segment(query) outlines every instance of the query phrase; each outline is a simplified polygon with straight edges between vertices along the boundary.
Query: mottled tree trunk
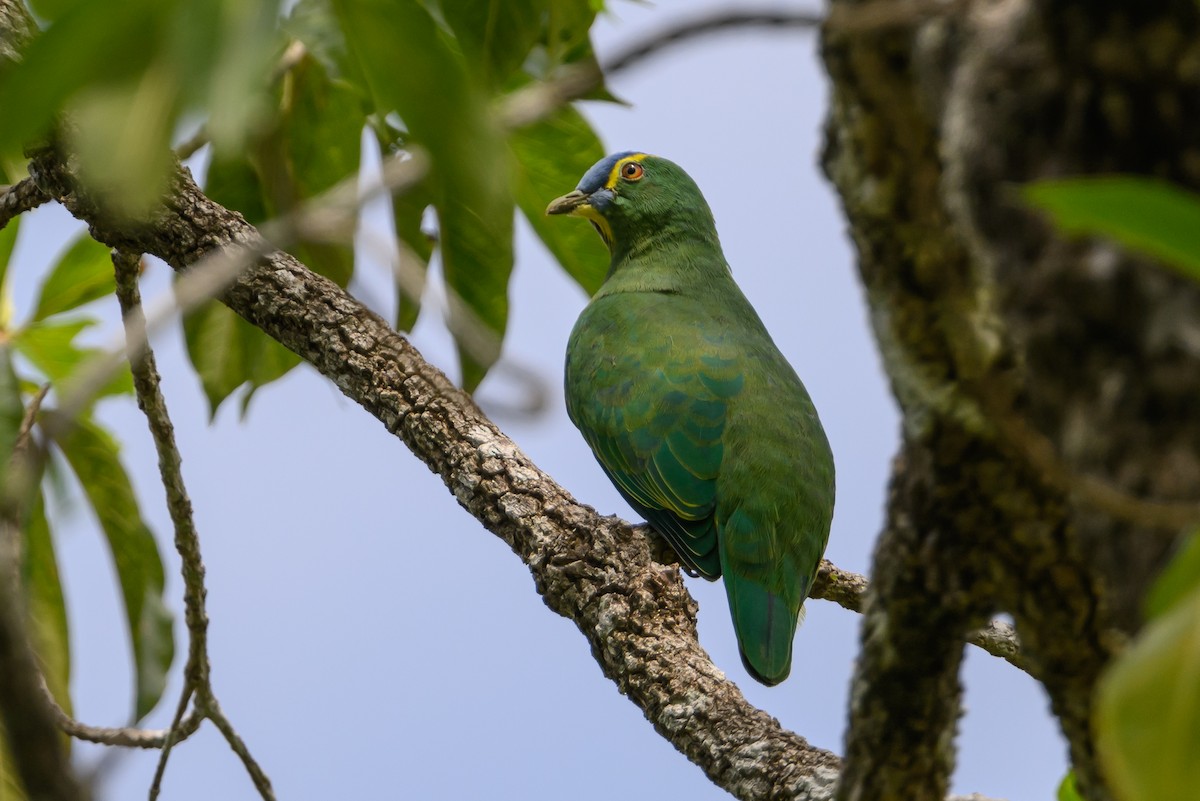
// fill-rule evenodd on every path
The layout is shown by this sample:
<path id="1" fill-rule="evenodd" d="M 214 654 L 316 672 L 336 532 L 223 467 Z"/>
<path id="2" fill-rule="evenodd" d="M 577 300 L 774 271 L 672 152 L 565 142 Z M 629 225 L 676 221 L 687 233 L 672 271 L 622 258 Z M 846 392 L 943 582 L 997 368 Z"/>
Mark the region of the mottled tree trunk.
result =
<path id="1" fill-rule="evenodd" d="M 1200 20 L 1195 2 L 976 0 L 914 25 L 866 34 L 827 30 L 822 52 L 834 85 L 823 165 L 843 198 L 878 341 L 904 417 L 904 444 L 893 475 L 888 531 L 877 548 L 852 704 L 841 799 L 941 798 L 952 767 L 960 653 L 945 631 L 963 631 L 994 611 L 1012 613 L 1035 676 L 1044 683 L 1068 741 L 1082 792 L 1090 799 L 1108 799 L 1089 724 L 1093 682 L 1125 635 L 1137 630 L 1144 591 L 1167 557 L 1180 531 L 1113 519 L 1073 487 L 1094 478 L 1141 499 L 1195 499 L 1200 489 L 1200 291 L 1157 265 L 1136 261 L 1106 242 L 1068 243 L 1020 201 L 1019 185 L 1038 178 L 1105 173 L 1154 175 L 1200 189 Z M 1037 448 L 1048 443 L 1065 473 L 1047 470 Z M 834 1 L 833 15 L 856 4 Z"/>

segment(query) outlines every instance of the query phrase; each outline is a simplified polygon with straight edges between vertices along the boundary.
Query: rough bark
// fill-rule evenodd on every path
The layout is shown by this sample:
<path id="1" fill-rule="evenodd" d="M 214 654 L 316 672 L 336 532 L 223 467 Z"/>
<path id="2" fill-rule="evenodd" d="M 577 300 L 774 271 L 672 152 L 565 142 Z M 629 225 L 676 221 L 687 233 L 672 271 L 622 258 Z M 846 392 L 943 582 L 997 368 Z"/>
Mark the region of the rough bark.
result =
<path id="1" fill-rule="evenodd" d="M 1107 244 L 1068 244 L 1021 204 L 1014 185 L 1041 177 L 1109 171 L 1158 175 L 1194 187 L 1200 182 L 1200 56 L 1196 5 L 1190 2 L 1110 3 L 978 0 L 961 14 L 859 37 L 827 30 L 822 53 L 834 84 L 823 165 L 843 198 L 878 341 L 905 418 L 905 443 L 893 479 L 888 531 L 877 548 L 854 692 L 842 798 L 921 797 L 941 792 L 951 767 L 957 661 L 949 652 L 928 666 L 936 675 L 906 676 L 898 665 L 932 644 L 895 629 L 922 619 L 976 626 L 978 615 L 1004 610 L 1013 614 L 1031 670 L 1044 684 L 1069 743 L 1081 790 L 1090 799 L 1108 798 L 1089 725 L 1093 684 L 1124 633 L 1137 630 L 1140 600 L 1178 534 L 1117 522 L 1061 492 L 1061 486 L 1037 469 L 1004 422 L 1018 419 L 1050 439 L 1071 472 L 1103 479 L 1139 497 L 1186 500 L 1200 494 L 1200 422 L 1193 410 L 1200 384 L 1200 307 L 1196 288 L 1152 265 L 1136 263 Z M 905 723 L 921 711 L 938 713 L 917 726 Z"/>

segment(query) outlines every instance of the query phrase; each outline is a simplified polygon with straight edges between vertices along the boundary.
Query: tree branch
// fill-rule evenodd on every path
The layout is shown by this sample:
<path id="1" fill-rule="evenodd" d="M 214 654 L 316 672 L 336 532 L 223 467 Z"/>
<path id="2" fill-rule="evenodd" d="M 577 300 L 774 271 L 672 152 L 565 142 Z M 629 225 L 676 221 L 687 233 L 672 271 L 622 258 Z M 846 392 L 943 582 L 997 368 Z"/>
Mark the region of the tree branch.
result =
<path id="1" fill-rule="evenodd" d="M 44 194 L 30 178 L 26 178 L 13 185 L 0 188 L 0 229 L 4 228 L 15 217 L 27 211 L 31 210 L 51 199 Z"/>

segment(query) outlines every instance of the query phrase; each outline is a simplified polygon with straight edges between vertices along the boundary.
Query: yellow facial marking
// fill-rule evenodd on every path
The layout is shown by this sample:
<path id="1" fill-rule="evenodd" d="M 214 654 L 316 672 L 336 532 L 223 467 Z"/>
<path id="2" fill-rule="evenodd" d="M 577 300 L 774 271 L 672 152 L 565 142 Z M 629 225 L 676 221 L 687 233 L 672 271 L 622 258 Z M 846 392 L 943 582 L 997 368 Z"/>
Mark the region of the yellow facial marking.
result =
<path id="1" fill-rule="evenodd" d="M 572 215 L 586 218 L 596 226 L 605 244 L 611 249 L 612 237 L 612 230 L 610 224 L 599 211 L 587 204 L 583 204 L 574 209 L 571 213 Z"/>
<path id="2" fill-rule="evenodd" d="M 614 189 L 620 180 L 621 170 L 626 164 L 633 163 L 640 163 L 650 156 L 650 154 L 642 153 L 636 153 L 619 160 L 613 167 L 604 188 L 610 189 Z"/>

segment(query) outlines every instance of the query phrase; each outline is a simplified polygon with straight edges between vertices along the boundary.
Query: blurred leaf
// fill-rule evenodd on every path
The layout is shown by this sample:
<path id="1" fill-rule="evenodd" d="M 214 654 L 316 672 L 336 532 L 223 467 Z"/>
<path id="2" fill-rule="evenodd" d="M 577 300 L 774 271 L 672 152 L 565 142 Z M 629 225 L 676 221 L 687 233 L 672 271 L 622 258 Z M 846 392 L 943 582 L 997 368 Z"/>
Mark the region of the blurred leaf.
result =
<path id="1" fill-rule="evenodd" d="M 88 0 L 28 0 L 29 6 L 38 19 L 48 22 L 53 22 L 76 6 Z"/>
<path id="2" fill-rule="evenodd" d="M 213 143 L 215 153 L 237 153 L 257 129 L 257 124 L 269 116 L 271 76 L 284 45 L 278 30 L 279 0 L 207 0 L 203 2 L 183 2 L 175 19 L 174 35 L 167 50 L 178 62 L 177 71 L 182 89 L 197 87 L 203 94 L 191 99 L 208 111 L 206 129 Z M 197 36 L 198 23 L 203 24 L 209 35 Z M 205 17 L 202 22 L 195 17 Z"/>
<path id="3" fill-rule="evenodd" d="M 168 174 L 173 165 L 170 144 L 177 107 L 177 88 L 170 72 L 162 65 L 153 65 L 135 80 L 88 87 L 74 97 L 69 107 L 74 124 L 66 129 L 73 149 L 78 158 L 80 176 L 93 192 L 99 193 L 107 211 L 132 219 L 145 217 L 166 191 Z"/>
<path id="4" fill-rule="evenodd" d="M 429 151 L 433 162 L 434 202 L 438 215 L 443 271 L 448 286 L 450 326 L 457 342 L 465 388 L 473 390 L 499 355 L 508 315 L 507 289 L 512 267 L 513 200 L 508 179 L 509 165 L 502 138 L 490 113 L 489 100 L 471 80 L 460 56 L 449 47 L 426 10 L 413 2 L 395 4 L 379 0 L 337 0 L 335 4 L 350 50 L 363 70 L 380 114 L 397 111 L 411 135 Z"/>
<path id="5" fill-rule="evenodd" d="M 0 331 L 7 331 L 12 322 L 12 301 L 8 283 L 8 271 L 11 255 L 15 247 L 20 225 L 20 217 L 15 217 L 0 232 Z"/>
<path id="6" fill-rule="evenodd" d="M 160 699 L 174 654 L 172 615 L 163 603 L 164 572 L 161 556 L 154 538 L 141 516 L 131 484 L 120 461 L 118 445 L 110 434 L 89 420 L 76 420 L 73 426 L 68 420 L 55 427 L 55 440 L 78 479 L 107 539 L 121 589 L 132 641 L 136 688 L 134 719 L 141 720 Z"/>
<path id="7" fill-rule="evenodd" d="M 573 108 L 565 107 L 547 120 L 514 132 L 509 141 L 516 158 L 516 192 L 518 204 L 539 236 L 566 271 L 590 296 L 598 290 L 608 271 L 610 257 L 601 240 L 588 225 L 562 225 L 559 220 L 549 220 L 544 211 L 551 200 L 572 190 L 585 172 L 605 155 L 603 145 L 589 123 Z"/>
<path id="8" fill-rule="evenodd" d="M 61 255 L 42 285 L 37 302 L 33 320 L 39 321 L 57 313 L 74 309 L 91 301 L 115 292 L 114 270 L 109 249 L 89 236 L 85 232 Z"/>
<path id="9" fill-rule="evenodd" d="M 23 526 L 22 561 L 22 577 L 27 596 L 30 638 L 48 688 L 65 711 L 70 714 L 72 707 L 69 695 L 70 659 L 66 610 L 58 570 L 39 492 Z M 23 801 L 26 796 L 19 780 L 10 768 L 11 759 L 3 733 L 0 729 L 0 798 L 4 801 Z M 70 739 L 63 735 L 63 742 L 70 748 Z"/>
<path id="10" fill-rule="evenodd" d="M 3 488 L 3 477 L 7 475 L 7 469 L 12 455 L 20 425 L 24 416 L 24 411 L 19 382 L 13 368 L 11 347 L 6 343 L 0 342 L 0 488 Z"/>
<path id="11" fill-rule="evenodd" d="M 1083 801 L 1077 790 L 1074 771 L 1072 770 L 1065 775 L 1058 788 L 1056 796 L 1058 801 Z"/>
<path id="12" fill-rule="evenodd" d="M 16 333 L 12 340 L 18 351 L 30 361 L 54 386 L 60 393 L 68 390 L 72 381 L 81 376 L 88 361 L 101 356 L 103 352 L 99 348 L 79 347 L 73 343 L 80 332 L 95 323 L 89 319 L 62 321 L 41 321 L 28 325 Z M 118 394 L 133 394 L 132 377 L 126 364 L 101 392 L 100 397 Z"/>
<path id="13" fill-rule="evenodd" d="M 301 362 L 300 358 L 217 301 L 209 301 L 184 317 L 183 324 L 188 354 L 199 376 L 210 407 L 210 416 L 214 416 L 222 402 L 242 385 L 249 382 L 251 393 L 285 374 Z M 243 414 L 249 399 L 248 395 L 243 402 Z"/>
<path id="14" fill-rule="evenodd" d="M 58 567 L 48 524 L 44 512 L 42 496 L 39 491 L 25 521 L 22 565 L 30 618 L 30 637 L 50 691 L 62 707 L 69 712 L 71 708 L 69 691 L 70 659 L 68 620 Z"/>
<path id="15" fill-rule="evenodd" d="M 0 109 L 21 109 L 21 114 L 7 114 L 0 130 L 0 152 L 11 152 L 48 130 L 53 119 L 66 105 L 69 98 L 84 87 L 126 81 L 141 73 L 154 58 L 154 50 L 145 44 L 156 41 L 163 18 L 172 6 L 159 0 L 126 0 L 117 14 L 109 3 L 87 2 L 64 3 L 54 24 L 34 37 L 25 50 L 21 61 L 0 73 Z"/>
<path id="16" fill-rule="evenodd" d="M 215 416 L 220 404 L 243 384 L 249 383 L 249 389 L 242 399 L 242 414 L 246 412 L 250 400 L 256 390 L 285 374 L 301 360 L 258 329 L 243 320 L 216 300 L 206 302 L 183 318 L 182 324 L 188 356 L 201 381 L 210 409 L 210 416 Z M 239 210 L 250 223 L 259 223 L 271 216 L 267 210 L 263 188 L 256 170 L 246 157 L 223 158 L 219 157 L 212 162 L 206 181 L 206 194 L 218 203 Z"/>
<path id="17" fill-rule="evenodd" d="M 304 44 L 308 52 L 319 61 L 331 78 L 345 80 L 354 91 L 365 98 L 367 89 L 358 67 L 348 55 L 344 38 L 329 0 L 299 0 L 283 23 L 284 31 Z"/>
<path id="18" fill-rule="evenodd" d="M 1194 279 L 1200 280 L 1200 197 L 1160 180 L 1128 176 L 1099 177 L 1036 182 L 1025 187 L 1024 195 L 1030 203 L 1048 213 L 1058 226 L 1068 233 L 1109 237 L 1123 245 L 1174 265 Z"/>
<path id="19" fill-rule="evenodd" d="M 308 199 L 316 196 L 345 179 L 358 173 L 365 115 L 361 102 L 344 82 L 332 80 L 320 63 L 312 57 L 305 57 L 296 64 L 285 82 L 284 115 L 282 143 L 290 158 L 299 199 Z"/>
<path id="20" fill-rule="evenodd" d="M 240 211 L 253 225 L 282 214 L 358 172 L 364 116 L 361 101 L 344 83 L 332 81 L 316 58 L 303 57 L 283 80 L 278 118 L 264 131 L 248 156 L 216 156 L 206 179 L 206 193 L 217 202 Z M 286 374 L 302 360 L 216 301 L 206 303 L 183 319 L 188 355 L 200 378 L 213 416 L 227 397 L 244 384 L 250 385 L 243 399 L 243 413 L 256 390 Z M 350 246 L 309 240 L 293 246 L 290 250 L 309 267 L 345 287 L 351 278 L 354 259 Z"/>
<path id="21" fill-rule="evenodd" d="M 426 211 L 432 203 L 432 196 L 427 183 L 422 183 L 400 196 L 392 198 L 393 221 L 398 240 L 399 261 L 396 267 L 397 307 L 396 329 L 400 331 L 411 331 L 419 316 L 429 262 L 434 248 L 434 242 L 421 226 Z"/>
<path id="22" fill-rule="evenodd" d="M 4 740 L 4 732 L 0 730 L 0 798 L 4 801 L 26 801 L 27 797 L 24 792 L 24 788 L 15 771 L 9 767 L 12 762 L 8 747 Z"/>
<path id="23" fill-rule="evenodd" d="M 1200 530 L 1192 533 L 1155 582 L 1148 593 L 1145 604 L 1147 617 L 1151 619 L 1158 618 L 1175 607 L 1180 601 L 1195 590 L 1200 589 Z"/>
<path id="24" fill-rule="evenodd" d="M 224 156 L 216 153 L 208 168 L 205 181 L 205 194 L 216 203 L 241 213 L 248 223 L 256 225 L 268 219 L 261 180 L 254 166 L 242 155 Z"/>
<path id="25" fill-rule="evenodd" d="M 541 35 L 549 0 L 457 0 L 440 5 L 443 15 L 454 31 L 468 62 L 488 87 L 499 87 L 521 66 L 530 50 Z"/>
<path id="26" fill-rule="evenodd" d="M 275 214 L 289 211 L 299 203 L 313 198 L 347 178 L 356 175 L 359 169 L 362 135 L 365 118 L 361 101 L 343 82 L 332 81 L 320 63 L 309 56 L 299 62 L 285 80 L 281 122 L 278 141 L 273 141 L 273 151 L 283 162 L 277 189 Z M 345 287 L 353 272 L 354 258 L 352 248 L 348 245 L 307 240 L 293 249 L 294 254 L 309 267 Z"/>
<path id="27" fill-rule="evenodd" d="M 594 59 L 590 38 L 590 30 L 598 10 L 595 3 L 584 0 L 555 0 L 549 4 L 549 12 L 546 30 L 545 44 L 551 68 L 585 59 Z"/>
<path id="28" fill-rule="evenodd" d="M 1115 796 L 1123 801 L 1184 801 L 1193 797 L 1200 780 L 1200 677 L 1200 589 L 1195 589 L 1173 606 L 1169 612 L 1147 624 L 1129 649 L 1108 668 L 1097 687 L 1095 716 L 1098 748 Z"/>

